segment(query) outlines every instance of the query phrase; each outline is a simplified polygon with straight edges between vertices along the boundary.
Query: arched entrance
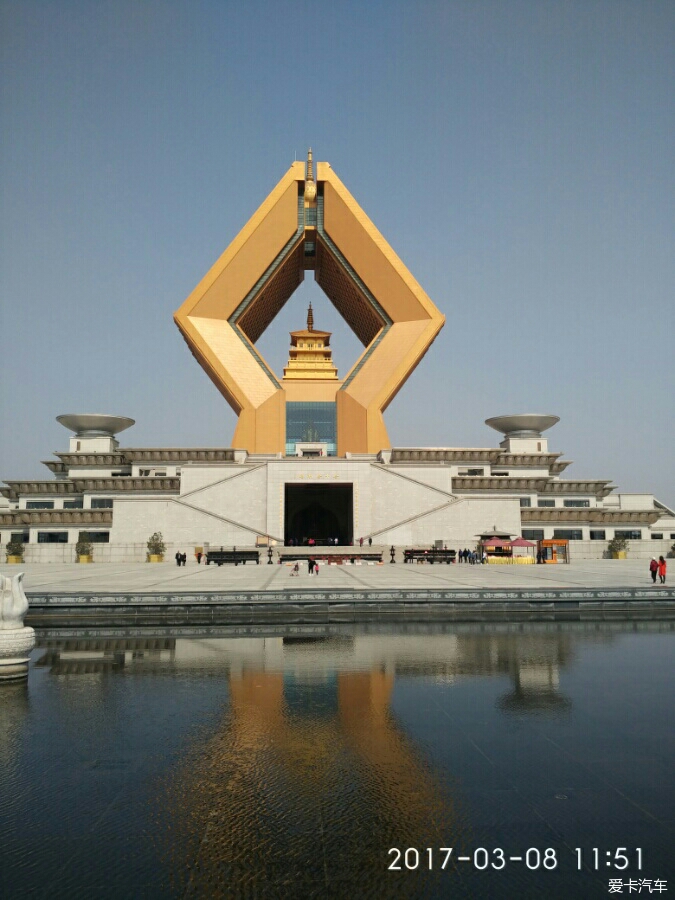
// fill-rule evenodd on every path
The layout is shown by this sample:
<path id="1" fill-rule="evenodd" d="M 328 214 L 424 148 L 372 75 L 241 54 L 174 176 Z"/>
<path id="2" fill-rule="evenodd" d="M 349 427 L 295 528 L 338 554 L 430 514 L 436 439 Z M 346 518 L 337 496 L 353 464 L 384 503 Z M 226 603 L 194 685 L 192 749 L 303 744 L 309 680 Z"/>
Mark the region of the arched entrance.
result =
<path id="1" fill-rule="evenodd" d="M 284 539 L 287 545 L 293 540 L 297 545 L 306 544 L 311 537 L 319 545 L 333 544 L 336 537 L 340 545 L 350 545 L 353 540 L 353 484 L 311 485 L 285 484 L 285 493 Z"/>

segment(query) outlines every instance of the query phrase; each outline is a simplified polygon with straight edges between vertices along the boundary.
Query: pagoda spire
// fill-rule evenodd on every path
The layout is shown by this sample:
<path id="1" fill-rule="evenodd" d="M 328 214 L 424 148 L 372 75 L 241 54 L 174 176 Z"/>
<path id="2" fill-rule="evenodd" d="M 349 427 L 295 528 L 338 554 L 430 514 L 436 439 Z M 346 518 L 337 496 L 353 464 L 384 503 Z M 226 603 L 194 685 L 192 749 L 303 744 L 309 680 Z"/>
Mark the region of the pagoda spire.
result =
<path id="1" fill-rule="evenodd" d="M 313 313 L 311 304 L 310 300 L 307 316 L 307 330 L 311 332 L 313 331 L 313 323 L 314 325 L 313 317 Z"/>

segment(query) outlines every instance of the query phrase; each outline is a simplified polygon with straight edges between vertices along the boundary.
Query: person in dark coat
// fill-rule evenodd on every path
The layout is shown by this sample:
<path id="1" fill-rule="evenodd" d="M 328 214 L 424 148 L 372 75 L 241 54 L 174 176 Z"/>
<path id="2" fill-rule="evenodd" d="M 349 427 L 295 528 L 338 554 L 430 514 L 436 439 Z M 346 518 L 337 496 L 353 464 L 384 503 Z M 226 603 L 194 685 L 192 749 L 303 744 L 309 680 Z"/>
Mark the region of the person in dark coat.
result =
<path id="1" fill-rule="evenodd" d="M 176 565 L 179 566 L 181 565 L 182 556 L 180 551 L 177 551 L 175 555 Z"/>

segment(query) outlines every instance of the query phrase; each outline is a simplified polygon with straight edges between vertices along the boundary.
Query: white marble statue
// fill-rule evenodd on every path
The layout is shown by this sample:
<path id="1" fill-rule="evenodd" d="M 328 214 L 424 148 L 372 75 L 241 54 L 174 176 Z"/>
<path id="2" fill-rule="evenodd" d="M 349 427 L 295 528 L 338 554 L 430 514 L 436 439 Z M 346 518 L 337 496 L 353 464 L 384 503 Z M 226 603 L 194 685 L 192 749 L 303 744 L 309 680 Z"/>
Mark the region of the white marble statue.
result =
<path id="1" fill-rule="evenodd" d="M 24 572 L 13 576 L 0 576 L 0 681 L 18 679 L 27 677 L 30 652 L 35 645 L 35 631 L 30 627 L 25 627 L 23 623 L 28 609 L 28 602 L 23 587 Z"/>
<path id="2" fill-rule="evenodd" d="M 0 576 L 0 630 L 23 629 L 23 621 L 28 610 L 28 602 L 22 584 L 25 573 L 21 572 L 13 576 Z"/>

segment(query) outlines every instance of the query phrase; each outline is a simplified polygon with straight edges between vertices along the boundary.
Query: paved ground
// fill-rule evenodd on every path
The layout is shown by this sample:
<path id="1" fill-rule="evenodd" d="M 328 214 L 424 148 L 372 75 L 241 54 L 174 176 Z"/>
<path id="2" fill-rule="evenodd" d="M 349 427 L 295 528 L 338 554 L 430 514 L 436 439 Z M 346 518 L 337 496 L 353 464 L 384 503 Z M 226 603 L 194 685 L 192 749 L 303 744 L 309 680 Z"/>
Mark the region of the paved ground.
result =
<path id="1" fill-rule="evenodd" d="M 574 562 L 568 565 L 499 566 L 485 565 L 406 565 L 402 564 L 321 566 L 319 576 L 310 578 L 303 564 L 299 577 L 291 577 L 291 568 L 283 565 L 198 566 L 194 561 L 179 569 L 174 563 L 150 564 L 146 563 L 128 564 L 101 563 L 89 565 L 67 564 L 50 564 L 0 565 L 0 574 L 9 575 L 25 570 L 24 586 L 27 592 L 111 592 L 122 593 L 149 592 L 158 593 L 195 592 L 201 593 L 250 590 L 257 591 L 308 588 L 312 590 L 355 589 L 416 590 L 529 588 L 533 589 L 576 588 L 648 587 L 652 585 L 646 560 L 594 560 Z M 669 561 L 671 580 L 675 577 L 675 561 Z"/>

